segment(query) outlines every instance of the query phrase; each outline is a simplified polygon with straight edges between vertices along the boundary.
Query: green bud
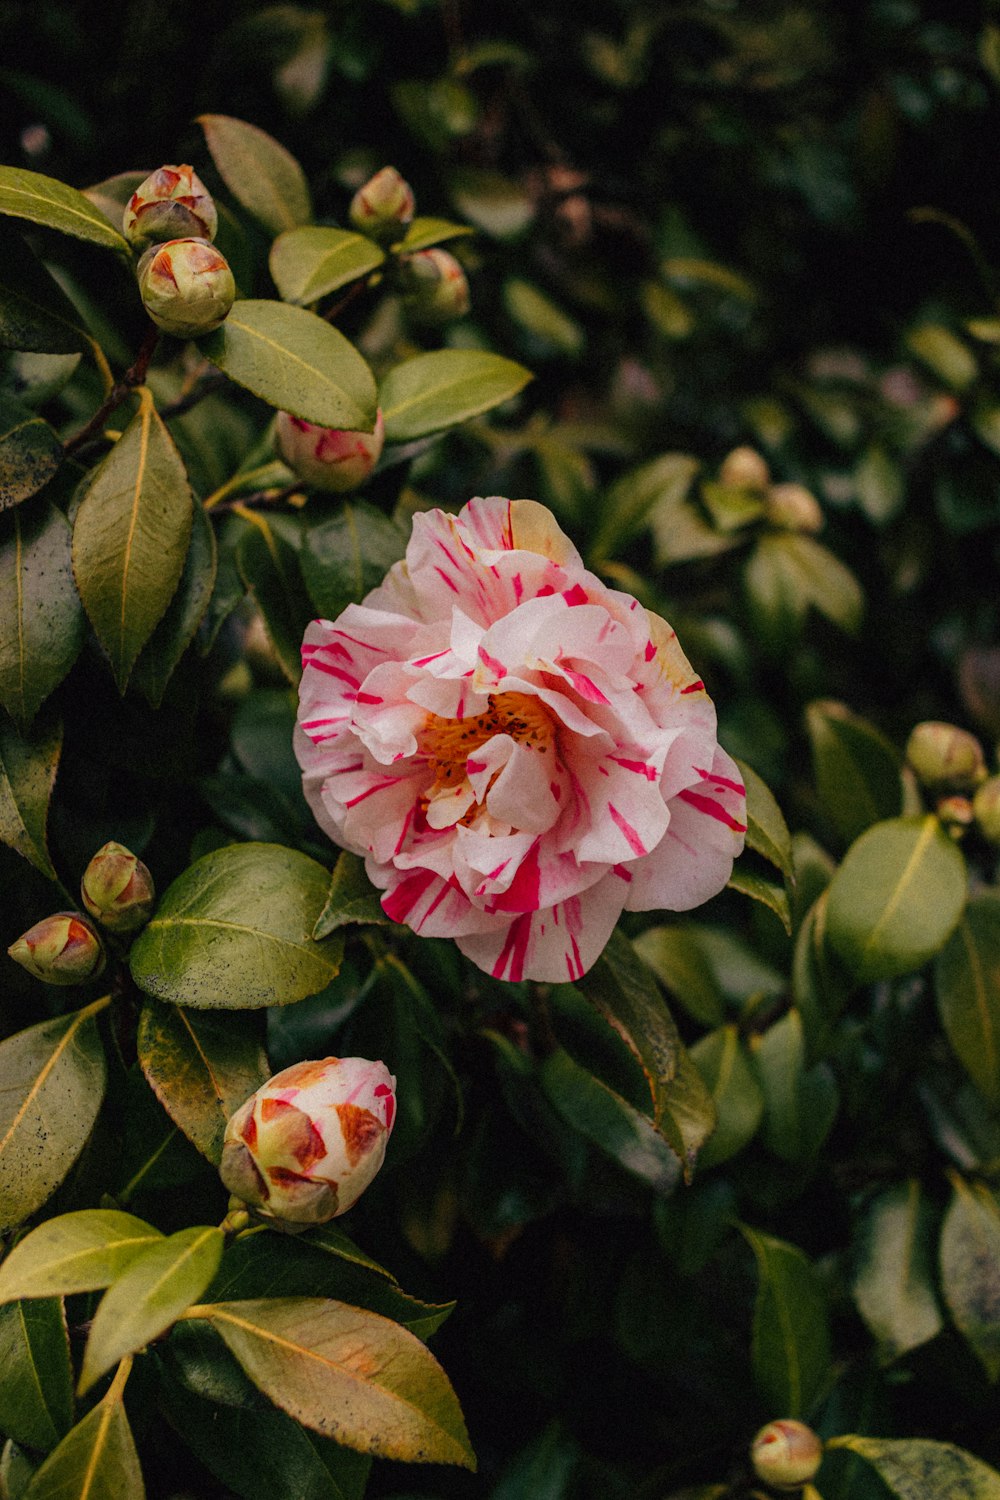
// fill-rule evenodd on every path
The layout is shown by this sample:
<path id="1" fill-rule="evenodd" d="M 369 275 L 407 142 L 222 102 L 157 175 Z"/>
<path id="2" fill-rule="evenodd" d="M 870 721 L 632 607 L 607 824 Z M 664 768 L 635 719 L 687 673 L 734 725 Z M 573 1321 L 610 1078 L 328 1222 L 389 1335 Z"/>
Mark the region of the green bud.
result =
<path id="1" fill-rule="evenodd" d="M 721 465 L 718 478 L 720 484 L 729 487 L 756 490 L 763 490 L 768 487 L 770 480 L 770 473 L 768 465 L 762 455 L 750 446 L 740 446 L 730 452 Z"/>
<path id="2" fill-rule="evenodd" d="M 181 338 L 199 337 L 215 329 L 225 320 L 235 299 L 235 282 L 227 261 L 206 239 L 184 238 L 149 247 L 137 265 L 137 279 L 143 303 L 150 318 L 163 331 Z"/>
<path id="3" fill-rule="evenodd" d="M 179 238 L 196 237 L 213 241 L 217 230 L 217 214 L 211 195 L 189 165 L 170 166 L 166 165 L 151 174 L 132 195 L 124 211 L 123 230 L 126 237 L 135 248 L 142 249 L 151 244 Z"/>
<path id="4" fill-rule="evenodd" d="M 146 865 L 121 844 L 111 841 L 104 845 L 88 864 L 81 882 L 81 897 L 87 912 L 110 930 L 121 933 L 133 932 L 146 923 L 152 911 L 155 899 L 154 883 Z"/>
<path id="5" fill-rule="evenodd" d="M 947 832 L 956 840 L 961 838 L 974 820 L 973 802 L 967 797 L 960 795 L 951 795 L 941 798 L 938 802 L 935 809 L 937 815 Z"/>
<path id="6" fill-rule="evenodd" d="M 755 1473 L 759 1479 L 779 1489 L 797 1489 L 812 1479 L 819 1470 L 823 1455 L 823 1445 L 817 1434 L 802 1422 L 791 1419 L 780 1419 L 769 1423 L 758 1432 L 752 1442 L 750 1454 Z"/>
<path id="7" fill-rule="evenodd" d="M 823 512 L 818 502 L 811 492 L 799 483 L 783 483 L 772 486 L 768 492 L 766 502 L 766 518 L 774 525 L 787 530 L 813 534 L 820 531 L 824 524 Z"/>
<path id="8" fill-rule="evenodd" d="M 386 166 L 379 171 L 355 193 L 349 208 L 349 220 L 357 230 L 383 243 L 391 243 L 398 239 L 414 217 L 415 201 L 412 189 L 394 167 Z"/>
<path id="9" fill-rule="evenodd" d="M 469 285 L 462 266 L 455 257 L 445 250 L 433 248 L 406 255 L 401 262 L 401 267 L 408 305 L 418 320 L 427 323 L 442 323 L 461 316 L 469 311 L 470 303 Z"/>
<path id="10" fill-rule="evenodd" d="M 972 804 L 973 816 L 982 836 L 991 843 L 1000 845 L 1000 775 L 994 775 L 985 780 L 976 791 Z"/>
<path id="11" fill-rule="evenodd" d="M 8 954 L 37 979 L 50 984 L 67 985 L 82 983 L 98 975 L 105 966 L 105 954 L 101 940 L 96 931 L 78 913 L 62 912 L 48 917 L 35 924 L 9 947 Z"/>
<path id="12" fill-rule="evenodd" d="M 967 731 L 942 721 L 924 721 L 913 729 L 906 746 L 906 760 L 923 786 L 928 789 L 970 794 L 987 776 L 982 748 L 977 738 Z"/>

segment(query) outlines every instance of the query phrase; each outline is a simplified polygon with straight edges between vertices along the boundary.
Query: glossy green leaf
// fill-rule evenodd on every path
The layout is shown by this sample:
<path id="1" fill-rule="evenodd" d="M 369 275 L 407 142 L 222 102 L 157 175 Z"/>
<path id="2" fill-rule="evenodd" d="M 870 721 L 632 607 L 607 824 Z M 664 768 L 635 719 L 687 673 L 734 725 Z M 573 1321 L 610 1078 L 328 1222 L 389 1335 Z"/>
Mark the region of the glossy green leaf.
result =
<path id="1" fill-rule="evenodd" d="M 363 859 L 348 851 L 343 851 L 338 857 L 332 876 L 327 900 L 313 933 L 314 939 L 321 939 L 341 927 L 356 924 L 367 925 L 371 924 L 392 925 L 382 909 L 379 894 L 366 876 Z"/>
<path id="2" fill-rule="evenodd" d="M 147 997 L 140 1016 L 137 1038 L 138 1057 L 146 1079 L 169 1115 L 204 1156 L 216 1165 L 220 1162 L 226 1122 L 249 1096 L 268 1079 L 271 1070 L 255 1024 L 247 1017 L 192 1010 Z"/>
<path id="3" fill-rule="evenodd" d="M 8 225 L 0 223 L 0 347 L 52 354 L 77 352 L 85 345 L 86 337 L 79 314 L 59 285 L 19 235 Z"/>
<path id="4" fill-rule="evenodd" d="M 389 1320 L 340 1302 L 317 1298 L 286 1298 L 201 1305 L 193 1314 L 210 1320 L 252 1381 L 273 1401 L 296 1420 L 356 1450 L 403 1461 L 451 1463 L 474 1469 L 475 1463 L 458 1402 L 443 1370 L 417 1338 Z"/>
<path id="5" fill-rule="evenodd" d="M 24 1449 L 19 1447 L 12 1439 L 8 1439 L 0 1450 L 0 1492 L 6 1500 L 23 1500 L 30 1482 L 36 1470 L 37 1465 Z"/>
<path id="6" fill-rule="evenodd" d="M 966 344 L 948 329 L 940 325 L 927 323 L 914 329 L 906 336 L 906 343 L 910 351 L 923 361 L 944 384 L 955 390 L 964 391 L 976 378 L 979 372 L 976 359 Z"/>
<path id="7" fill-rule="evenodd" d="M 195 503 L 189 546 L 175 594 L 136 661 L 130 680 L 133 687 L 140 691 L 154 709 L 159 707 L 173 672 L 192 641 L 211 600 L 217 572 L 217 549 L 213 527 L 202 506 Z"/>
<path id="8" fill-rule="evenodd" d="M 191 1227 L 177 1232 L 142 1251 L 110 1286 L 98 1306 L 87 1338 L 78 1390 L 84 1394 L 97 1379 L 126 1355 L 135 1352 L 165 1332 L 204 1292 L 218 1268 L 224 1243 L 222 1230 L 212 1227 Z"/>
<path id="9" fill-rule="evenodd" d="M 82 601 L 96 633 L 108 655 L 119 691 L 124 691 L 136 659 L 164 615 L 176 591 L 185 564 L 192 527 L 192 495 L 181 457 L 148 392 L 141 392 L 140 408 L 114 447 L 93 472 L 75 517 L 72 552 L 74 573 Z"/>
<path id="10" fill-rule="evenodd" d="M 71 530 L 62 512 L 42 498 L 34 506 L 18 508 L 0 520 L 0 703 L 22 728 L 29 724 L 44 701 L 69 671 L 81 650 L 85 628 L 84 615 L 71 570 Z"/>
<path id="11" fill-rule="evenodd" d="M 759 1285 L 753 1318 L 752 1359 L 755 1382 L 768 1408 L 794 1418 L 804 1417 L 830 1380 L 830 1338 L 826 1300 L 810 1261 L 798 1248 L 771 1236 L 743 1227 L 742 1231 L 751 1246 L 757 1262 Z"/>
<path id="12" fill-rule="evenodd" d="M 714 1101 L 717 1120 L 715 1129 L 699 1155 L 699 1167 L 706 1168 L 724 1162 L 741 1150 L 755 1135 L 763 1113 L 764 1101 L 755 1073 L 734 1025 L 726 1025 L 701 1038 L 691 1049 L 691 1057 Z"/>
<path id="13" fill-rule="evenodd" d="M 681 1174 L 680 1161 L 682 1145 L 678 1140 L 676 1150 L 656 1129 L 649 1118 L 573 1059 L 563 1049 L 557 1049 L 543 1063 L 540 1076 L 547 1097 L 565 1121 L 626 1170 L 662 1196 L 669 1195 L 676 1187 Z"/>
<path id="14" fill-rule="evenodd" d="M 611 486 L 602 506 L 591 551 L 595 560 L 617 555 L 632 536 L 641 528 L 653 511 L 660 507 L 670 510 L 687 496 L 700 465 L 697 459 L 682 453 L 666 453 L 637 468 L 629 471 Z"/>
<path id="15" fill-rule="evenodd" d="M 0 511 L 19 504 L 37 493 L 54 476 L 62 461 L 63 453 L 62 446 L 54 430 L 42 417 L 6 393 L 0 393 Z"/>
<path id="16" fill-rule="evenodd" d="M 736 864 L 727 883 L 728 888 L 738 891 L 769 908 L 778 918 L 789 937 L 792 932 L 792 919 L 790 905 L 785 887 L 760 875 L 745 865 Z"/>
<path id="17" fill-rule="evenodd" d="M 830 885 L 827 913 L 827 938 L 858 982 L 889 978 L 917 969 L 942 948 L 959 921 L 966 901 L 967 878 L 963 856 L 933 815 L 893 819 L 873 825 L 852 844 Z"/>
<path id="18" fill-rule="evenodd" d="M 840 703 L 832 700 L 815 700 L 806 707 L 805 721 L 810 740 L 815 781 L 823 809 L 844 841 L 849 843 L 875 822 L 897 816 L 902 810 L 901 762 L 896 750 L 875 727 Z"/>
<path id="19" fill-rule="evenodd" d="M 725 1020 L 725 1004 L 699 941 L 697 930 L 689 924 L 648 928 L 634 940 L 635 950 L 665 987 L 670 995 L 696 1020 L 707 1026 L 718 1026 Z"/>
<path id="20" fill-rule="evenodd" d="M 26 220 L 101 247 L 128 253 L 128 246 L 122 234 L 113 229 L 103 214 L 79 191 L 57 180 L 23 168 L 6 166 L 0 168 L 0 215 Z"/>
<path id="21" fill-rule="evenodd" d="M 95 1015 L 106 1002 L 101 1000 L 78 1011 L 33 1025 L 0 1043 L 0 1230 L 18 1225 L 44 1203 L 67 1174 L 88 1139 L 103 1098 L 106 1073 L 105 1057 Z"/>
<path id="22" fill-rule="evenodd" d="M 0 715 L 0 841 L 19 853 L 47 878 L 55 880 L 56 875 L 48 850 L 46 830 L 49 805 L 62 749 L 63 734 L 61 722 L 41 723 L 22 736 L 5 716 Z"/>
<path id="23" fill-rule="evenodd" d="M 17 1243 L 0 1267 L 0 1301 L 70 1294 L 102 1288 L 112 1283 L 136 1256 L 163 1238 L 159 1230 L 139 1218 L 119 1210 L 87 1209 L 60 1215 L 44 1222 Z"/>
<path id="24" fill-rule="evenodd" d="M 261 516 L 258 524 L 248 529 L 237 547 L 237 567 L 259 610 L 282 670 L 293 685 L 298 683 L 301 673 L 301 647 L 305 628 L 313 617 L 308 603 L 297 551 Z"/>
<path id="25" fill-rule="evenodd" d="M 479 350 L 445 349 L 415 356 L 396 366 L 384 377 L 379 389 L 379 402 L 384 416 L 386 441 L 395 443 L 411 441 L 462 423 L 510 399 L 522 389 L 533 376 L 524 367 L 500 356 Z"/>
<path id="26" fill-rule="evenodd" d="M 116 1380 L 102 1400 L 66 1436 L 37 1471 L 26 1493 L 25 1500 L 145 1500 L 145 1490 L 138 1456 L 122 1399 L 120 1383 Z"/>
<path id="27" fill-rule="evenodd" d="M 934 1219 L 919 1182 L 913 1179 L 882 1192 L 867 1208 L 861 1232 L 852 1289 L 854 1300 L 870 1332 L 876 1337 L 883 1360 L 892 1360 L 935 1337 L 944 1324 L 934 1287 L 932 1241 Z"/>
<path id="28" fill-rule="evenodd" d="M 73 1425 L 73 1377 L 68 1334 L 61 1299 L 54 1297 L 10 1303 L 0 1308 L 0 1429 L 26 1448 L 47 1454 Z"/>
<path id="29" fill-rule="evenodd" d="M 508 313 L 532 339 L 536 340 L 545 353 L 561 354 L 574 359 L 582 353 L 586 340 L 583 328 L 537 286 L 521 277 L 511 277 L 504 283 L 503 294 L 504 304 Z"/>
<path id="30" fill-rule="evenodd" d="M 329 873 L 307 856 L 276 844 L 248 843 L 224 847 L 194 862 L 165 892 L 151 921 L 135 942 L 130 953 L 132 976 L 141 989 L 156 997 L 197 1008 L 240 1009 L 291 1003 L 323 989 L 339 971 L 343 945 L 339 933 L 315 943 L 310 936 L 327 899 Z"/>
<path id="31" fill-rule="evenodd" d="M 967 1500 L 1000 1500 L 1000 1474 L 978 1459 L 952 1444 L 919 1438 L 897 1439 L 864 1437 L 847 1434 L 828 1439 L 828 1446 L 855 1454 L 873 1468 L 891 1495 L 900 1500 Z"/>
<path id="32" fill-rule="evenodd" d="M 444 219 L 418 216 L 412 220 L 398 247 L 400 253 L 409 254 L 460 237 L 471 235 L 474 231 L 471 226 L 457 223 Z"/>
<path id="33" fill-rule="evenodd" d="M 762 855 L 790 881 L 794 878 L 791 836 L 783 814 L 773 794 L 759 775 L 744 762 L 736 760 L 745 785 L 747 804 L 747 845 Z"/>
<path id="34" fill-rule="evenodd" d="M 939 954 L 934 968 L 939 1017 L 952 1049 L 986 1099 L 1000 1106 L 1000 900 L 994 891 L 980 891 L 972 895 L 955 930 Z"/>
<path id="35" fill-rule="evenodd" d="M 1000 1376 L 1000 1207 L 995 1196 L 981 1183 L 967 1183 L 953 1173 L 954 1194 L 942 1227 L 940 1246 L 940 1261 L 942 1292 L 953 1321 L 980 1361 L 990 1381 L 996 1383 Z"/>
<path id="36" fill-rule="evenodd" d="M 810 607 L 814 607 L 831 622 L 851 634 L 859 628 L 864 606 L 864 596 L 854 574 L 828 549 L 810 536 L 785 532 L 765 534 L 757 542 L 745 567 L 744 580 L 755 625 L 772 647 L 779 647 L 798 632 Z"/>
<path id="37" fill-rule="evenodd" d="M 283 301 L 301 305 L 312 303 L 375 269 L 385 261 L 385 254 L 368 236 L 332 227 L 306 225 L 283 233 L 274 241 L 269 258 L 270 273 Z"/>
<path id="38" fill-rule="evenodd" d="M 373 506 L 363 501 L 349 501 L 331 518 L 309 528 L 304 534 L 300 562 L 303 576 L 313 604 L 321 616 L 334 621 L 348 604 L 361 602 L 370 591 L 381 584 L 388 569 L 404 555 L 408 537 L 402 529 Z"/>
<path id="39" fill-rule="evenodd" d="M 231 379 L 275 407 L 318 425 L 342 429 L 373 431 L 376 414 L 375 381 L 366 362 L 346 337 L 324 320 L 305 309 L 270 300 L 238 300 L 222 326 L 199 341 L 200 350 Z"/>
<path id="40" fill-rule="evenodd" d="M 312 214 L 311 198 L 305 175 L 297 160 L 274 138 L 256 126 L 227 115 L 205 114 L 197 118 L 205 133 L 206 143 L 221 177 L 240 205 L 274 235 L 310 222 Z"/>
<path id="41" fill-rule="evenodd" d="M 753 1056 L 763 1091 L 765 1107 L 765 1140 L 770 1150 L 785 1161 L 806 1162 L 814 1159 L 833 1125 L 839 1102 L 838 1090 L 833 1073 L 824 1062 L 807 1069 L 804 1033 L 801 1016 L 793 1007 L 765 1032 L 752 1037 Z"/>

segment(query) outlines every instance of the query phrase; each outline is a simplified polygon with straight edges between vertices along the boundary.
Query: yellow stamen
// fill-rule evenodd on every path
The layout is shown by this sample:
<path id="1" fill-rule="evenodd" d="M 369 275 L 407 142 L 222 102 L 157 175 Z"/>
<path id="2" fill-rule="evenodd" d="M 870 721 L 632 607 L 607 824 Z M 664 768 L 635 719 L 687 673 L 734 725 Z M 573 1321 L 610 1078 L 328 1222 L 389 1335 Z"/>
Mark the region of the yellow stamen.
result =
<path id="1" fill-rule="evenodd" d="M 482 713 L 460 719 L 449 719 L 429 712 L 421 733 L 421 750 L 433 771 L 436 788 L 457 785 L 466 778 L 466 759 L 497 734 L 507 734 L 528 748 L 544 750 L 550 745 L 554 729 L 553 719 L 543 703 L 535 696 L 513 691 L 490 695 L 487 709 Z"/>

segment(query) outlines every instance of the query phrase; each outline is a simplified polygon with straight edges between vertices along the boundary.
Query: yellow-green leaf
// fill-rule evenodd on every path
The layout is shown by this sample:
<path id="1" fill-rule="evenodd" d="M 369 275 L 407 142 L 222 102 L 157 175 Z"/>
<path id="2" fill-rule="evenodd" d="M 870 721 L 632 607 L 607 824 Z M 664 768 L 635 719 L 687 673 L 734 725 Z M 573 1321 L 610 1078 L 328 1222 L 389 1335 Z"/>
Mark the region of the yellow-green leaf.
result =
<path id="1" fill-rule="evenodd" d="M 128 253 L 128 245 L 124 237 L 111 226 L 104 215 L 77 190 L 55 179 L 22 168 L 8 166 L 0 168 L 0 215 L 20 218 L 102 247 Z"/>
<path id="2" fill-rule="evenodd" d="M 333 227 L 305 225 L 285 232 L 275 240 L 270 253 L 269 266 L 273 280 L 284 301 L 301 305 L 312 303 L 377 268 L 385 259 L 384 252 L 367 236 Z"/>
<path id="3" fill-rule="evenodd" d="M 20 1240 L 0 1266 L 0 1301 L 70 1294 L 98 1289 L 109 1285 L 137 1255 L 163 1238 L 159 1230 L 142 1220 L 121 1210 L 87 1209 L 51 1217 Z"/>
<path id="4" fill-rule="evenodd" d="M 387 442 L 406 442 L 446 429 L 484 412 L 516 395 L 533 376 L 524 367 L 500 356 L 477 350 L 445 349 L 416 356 L 394 367 L 382 381 L 379 392 Z"/>
<path id="5" fill-rule="evenodd" d="M 226 115 L 206 114 L 199 117 L 210 153 L 222 179 L 242 207 L 274 234 L 308 223 L 313 215 L 307 179 L 299 163 L 282 145 L 266 132 L 248 122 Z"/>

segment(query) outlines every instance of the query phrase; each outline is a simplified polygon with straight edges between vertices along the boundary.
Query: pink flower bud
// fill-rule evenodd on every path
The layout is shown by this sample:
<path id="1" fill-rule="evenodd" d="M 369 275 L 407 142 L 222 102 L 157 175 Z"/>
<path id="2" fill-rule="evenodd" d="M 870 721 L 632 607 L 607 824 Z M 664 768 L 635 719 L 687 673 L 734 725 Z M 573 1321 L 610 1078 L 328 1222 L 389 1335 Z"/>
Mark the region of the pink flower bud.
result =
<path id="1" fill-rule="evenodd" d="M 105 966 L 105 953 L 100 938 L 91 925 L 76 913 L 60 912 L 44 919 L 33 926 L 8 948 L 9 955 L 37 979 L 50 984 L 67 985 L 82 983 L 98 975 Z"/>
<path id="2" fill-rule="evenodd" d="M 442 323 L 461 316 L 468 312 L 470 307 L 470 294 L 468 282 L 462 266 L 452 254 L 438 247 L 415 252 L 403 258 L 401 263 L 408 304 L 418 320 L 429 323 Z"/>
<path id="3" fill-rule="evenodd" d="M 719 482 L 728 487 L 758 490 L 766 489 L 770 479 L 768 464 L 761 454 L 749 446 L 740 446 L 730 452 L 724 460 L 719 470 Z"/>
<path id="4" fill-rule="evenodd" d="M 304 1225 L 321 1224 L 349 1210 L 382 1165 L 395 1114 L 395 1079 L 381 1062 L 362 1058 L 332 1058 L 301 1062 L 278 1073 L 250 1097 L 228 1121 L 219 1173 L 227 1188 L 262 1217 Z"/>
<path id="5" fill-rule="evenodd" d="M 786 530 L 814 534 L 823 529 L 824 521 L 822 509 L 813 494 L 800 483 L 781 483 L 771 487 L 767 495 L 766 506 L 767 519 L 774 525 Z"/>
<path id="6" fill-rule="evenodd" d="M 105 844 L 90 861 L 81 880 L 81 897 L 87 912 L 110 930 L 125 933 L 135 931 L 146 923 L 153 909 L 155 894 L 153 881 L 147 866 L 121 844 L 112 841 Z"/>
<path id="7" fill-rule="evenodd" d="M 965 793 L 973 791 L 987 776 L 981 744 L 973 734 L 948 723 L 940 721 L 926 721 L 916 725 L 910 735 L 906 749 L 906 760 L 920 782 L 927 788 Z"/>
<path id="8" fill-rule="evenodd" d="M 235 282 L 227 261 L 206 239 L 184 238 L 149 247 L 137 265 L 137 279 L 143 303 L 152 321 L 165 332 L 181 338 L 199 337 L 215 329 L 225 320 L 235 299 Z"/>
<path id="9" fill-rule="evenodd" d="M 304 482 L 323 491 L 343 493 L 356 489 L 367 479 L 377 464 L 384 443 L 384 420 L 380 409 L 377 413 L 374 431 L 370 433 L 321 427 L 285 412 L 278 412 L 275 434 L 276 446 L 282 458 Z"/>
<path id="10" fill-rule="evenodd" d="M 779 1489 L 796 1489 L 811 1480 L 819 1470 L 823 1454 L 823 1445 L 817 1434 L 802 1422 L 791 1419 L 782 1419 L 769 1423 L 758 1432 L 753 1440 L 750 1452 L 754 1471 L 759 1479 Z"/>
<path id="11" fill-rule="evenodd" d="M 414 217 L 415 201 L 412 189 L 394 167 L 386 166 L 379 171 L 355 193 L 349 208 L 349 220 L 357 230 L 384 243 L 391 243 L 399 238 Z"/>
<path id="12" fill-rule="evenodd" d="M 124 212 L 123 227 L 126 238 L 139 250 L 150 244 L 178 238 L 197 237 L 213 241 L 217 230 L 217 215 L 214 203 L 208 191 L 189 165 L 165 165 L 147 177 L 130 199 Z"/>

